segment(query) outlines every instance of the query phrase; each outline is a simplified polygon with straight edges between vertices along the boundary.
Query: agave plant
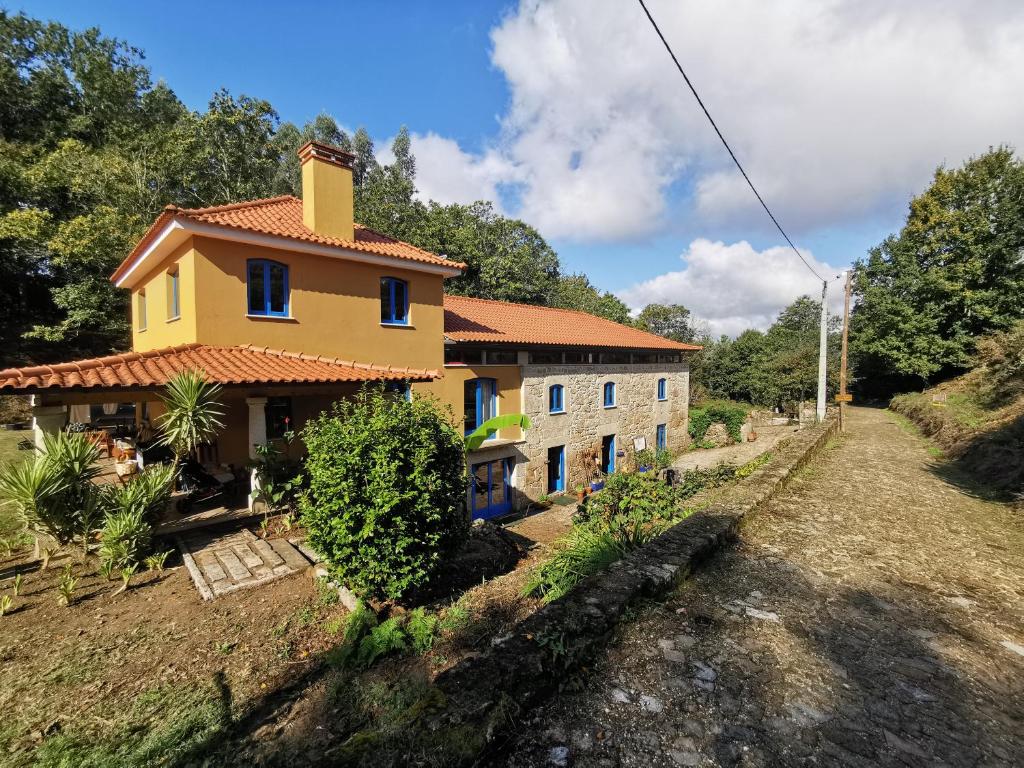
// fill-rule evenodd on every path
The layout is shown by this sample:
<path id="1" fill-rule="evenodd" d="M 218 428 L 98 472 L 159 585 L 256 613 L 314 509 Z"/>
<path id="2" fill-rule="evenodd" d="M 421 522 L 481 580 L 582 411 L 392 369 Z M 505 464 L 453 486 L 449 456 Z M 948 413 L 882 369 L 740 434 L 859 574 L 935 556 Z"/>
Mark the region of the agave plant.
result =
<path id="1" fill-rule="evenodd" d="M 131 580 L 135 574 L 138 566 L 135 564 L 121 568 L 120 574 L 122 579 L 122 584 L 112 595 L 116 595 L 126 591 L 129 588 Z"/>
<path id="2" fill-rule="evenodd" d="M 19 573 L 14 577 L 13 584 L 13 595 L 16 597 L 20 595 L 21 590 L 23 582 L 23 576 Z"/>
<path id="3" fill-rule="evenodd" d="M 193 369 L 179 373 L 167 383 L 162 400 L 166 410 L 160 419 L 159 425 L 162 432 L 161 443 L 170 447 L 175 454 L 177 462 L 193 453 L 200 444 L 210 442 L 225 425 L 221 420 L 225 413 L 219 398 L 221 386 L 207 382 L 201 370 Z"/>
<path id="4" fill-rule="evenodd" d="M 2 595 L 0 598 L 0 617 L 2 617 L 5 613 L 9 612 L 13 605 L 13 599 L 8 595 Z"/>
<path id="5" fill-rule="evenodd" d="M 58 603 L 68 608 L 72 601 L 74 592 L 79 580 L 73 576 L 72 567 L 69 563 L 63 571 L 58 583 Z"/>
<path id="6" fill-rule="evenodd" d="M 39 535 L 49 536 L 61 547 L 81 536 L 89 537 L 82 529 L 89 527 L 88 517 L 96 518 L 95 494 L 96 488 L 92 481 L 100 471 L 96 463 L 100 453 L 99 448 L 80 434 L 57 433 L 44 436 L 43 451 L 32 460 L 5 466 L 0 473 L 0 500 L 13 508 L 24 526 L 35 534 L 37 554 L 39 547 Z"/>
<path id="7" fill-rule="evenodd" d="M 159 573 L 163 573 L 166 561 L 171 552 L 168 549 L 160 552 L 154 553 L 145 558 L 144 564 L 148 570 L 154 570 Z"/>
<path id="8" fill-rule="evenodd" d="M 104 502 L 108 514 L 138 510 L 147 522 L 155 522 L 162 516 L 171 497 L 176 471 L 174 467 L 157 465 L 146 469 L 122 485 L 107 485 L 104 489 Z"/>
<path id="9" fill-rule="evenodd" d="M 114 570 L 137 564 L 146 554 L 150 547 L 153 528 L 146 520 L 141 509 L 127 509 L 114 511 L 107 515 L 101 536 L 100 558 L 102 563 L 110 563 Z"/>

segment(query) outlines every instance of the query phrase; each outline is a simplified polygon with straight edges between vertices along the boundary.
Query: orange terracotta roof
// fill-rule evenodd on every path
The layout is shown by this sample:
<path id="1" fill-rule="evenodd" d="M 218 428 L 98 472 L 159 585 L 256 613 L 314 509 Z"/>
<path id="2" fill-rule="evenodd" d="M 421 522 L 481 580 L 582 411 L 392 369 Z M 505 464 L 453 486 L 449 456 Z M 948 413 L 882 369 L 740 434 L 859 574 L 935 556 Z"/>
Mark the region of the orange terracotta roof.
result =
<path id="1" fill-rule="evenodd" d="M 189 344 L 139 353 L 126 353 L 73 362 L 0 370 L 0 391 L 17 391 L 54 389 L 131 388 L 162 386 L 175 374 L 183 370 L 202 369 L 208 380 L 225 385 L 251 384 L 337 383 L 370 381 L 427 380 L 439 377 L 438 371 L 379 366 L 334 358 L 275 350 L 250 345 L 229 347 Z"/>
<path id="2" fill-rule="evenodd" d="M 166 224 L 175 219 L 181 219 L 317 244 L 332 246 L 378 255 L 460 270 L 465 268 L 465 264 L 449 260 L 407 243 L 392 238 L 356 223 L 354 240 L 350 241 L 320 235 L 303 224 L 302 200 L 286 194 L 278 197 L 198 209 L 184 209 L 168 205 L 136 246 L 112 275 L 111 280 L 116 283 L 135 260 L 158 236 Z"/>
<path id="3" fill-rule="evenodd" d="M 658 350 L 700 350 L 700 346 L 677 342 L 605 319 L 579 311 L 503 302 L 449 295 L 444 296 L 444 328 L 446 336 L 455 341 L 622 348 Z"/>

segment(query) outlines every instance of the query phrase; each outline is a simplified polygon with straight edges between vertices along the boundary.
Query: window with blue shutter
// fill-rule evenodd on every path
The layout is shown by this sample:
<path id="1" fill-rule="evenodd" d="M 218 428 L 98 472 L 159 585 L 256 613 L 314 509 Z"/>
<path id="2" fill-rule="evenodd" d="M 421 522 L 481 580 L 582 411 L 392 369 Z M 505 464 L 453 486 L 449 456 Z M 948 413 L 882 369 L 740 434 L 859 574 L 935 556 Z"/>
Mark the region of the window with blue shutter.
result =
<path id="1" fill-rule="evenodd" d="M 408 284 L 403 280 L 385 276 L 380 282 L 381 310 L 381 323 L 391 325 L 408 325 L 408 307 L 409 303 Z"/>
<path id="2" fill-rule="evenodd" d="M 667 447 L 667 424 L 658 424 L 656 427 L 656 450 L 665 450 Z"/>
<path id="3" fill-rule="evenodd" d="M 667 400 L 667 382 L 665 378 L 660 378 L 657 382 L 657 400 L 662 401 Z"/>
<path id="4" fill-rule="evenodd" d="M 557 384 L 549 387 L 549 413 L 555 414 L 558 413 L 564 413 L 564 389 L 563 385 Z"/>
<path id="5" fill-rule="evenodd" d="M 608 382 L 604 384 L 603 395 L 603 403 L 605 408 L 611 408 L 616 406 L 616 386 L 614 382 Z"/>

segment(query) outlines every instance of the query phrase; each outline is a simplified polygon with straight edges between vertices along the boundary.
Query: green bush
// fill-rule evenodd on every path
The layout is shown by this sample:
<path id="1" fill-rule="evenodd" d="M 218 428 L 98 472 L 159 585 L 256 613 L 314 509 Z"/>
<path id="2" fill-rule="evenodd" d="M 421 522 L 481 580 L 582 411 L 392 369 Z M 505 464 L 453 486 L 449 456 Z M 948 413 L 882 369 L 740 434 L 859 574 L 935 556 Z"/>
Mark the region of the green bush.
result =
<path id="1" fill-rule="evenodd" d="M 670 520 L 678 513 L 678 495 L 674 489 L 662 481 L 653 473 L 620 473 L 609 475 L 604 489 L 591 497 L 577 512 L 577 521 L 600 520 L 606 522 L 622 518 L 644 523 L 654 520 Z"/>
<path id="2" fill-rule="evenodd" d="M 739 443 L 742 438 L 741 430 L 750 410 L 747 407 L 726 401 L 713 401 L 690 409 L 688 431 L 692 439 L 697 443 L 702 442 L 710 425 L 719 422 L 724 423 L 732 440 Z"/>
<path id="3" fill-rule="evenodd" d="M 101 534 L 100 559 L 105 564 L 109 564 L 110 570 L 120 570 L 138 564 L 149 552 L 151 545 L 153 528 L 146 519 L 141 508 L 116 510 L 106 516 Z"/>
<path id="4" fill-rule="evenodd" d="M 139 511 L 147 522 L 155 524 L 164 514 L 171 498 L 176 472 L 175 467 L 157 465 L 146 469 L 123 484 L 110 484 L 103 487 L 104 505 L 108 515 L 116 512 Z"/>
<path id="5" fill-rule="evenodd" d="M 310 544 L 322 555 L 337 580 L 364 598 L 400 599 L 426 584 L 444 560 L 462 544 L 468 534 L 469 520 L 464 508 L 465 484 L 463 440 L 433 400 L 416 397 L 411 401 L 389 397 L 379 388 L 362 390 L 354 399 L 336 403 L 331 411 L 310 422 L 301 434 L 309 452 L 305 464 L 309 487 L 301 496 L 300 505 Z"/>

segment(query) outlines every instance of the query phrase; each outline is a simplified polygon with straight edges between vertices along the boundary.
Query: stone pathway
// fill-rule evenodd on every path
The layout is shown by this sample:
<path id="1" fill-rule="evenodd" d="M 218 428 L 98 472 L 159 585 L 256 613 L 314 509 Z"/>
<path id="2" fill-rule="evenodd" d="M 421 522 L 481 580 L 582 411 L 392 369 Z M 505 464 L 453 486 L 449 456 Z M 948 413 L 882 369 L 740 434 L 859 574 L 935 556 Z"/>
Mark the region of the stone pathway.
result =
<path id="1" fill-rule="evenodd" d="M 177 541 L 187 568 L 204 601 L 240 589 L 259 585 L 278 578 L 306 570 L 311 564 L 291 543 L 282 539 L 262 540 L 246 529 L 228 534 L 202 531 L 179 537 Z"/>
<path id="2" fill-rule="evenodd" d="M 709 449 L 697 449 L 683 453 L 673 462 L 673 467 L 681 471 L 699 468 L 710 468 L 722 463 L 741 465 L 750 461 L 766 451 L 770 451 L 775 444 L 797 431 L 797 426 L 765 426 L 757 428 L 758 440 L 749 442 Z"/>
<path id="3" fill-rule="evenodd" d="M 528 716 L 518 736 L 501 748 L 495 763 L 517 767 L 552 765 L 599 766 L 1024 766 L 1024 520 L 1005 505 L 984 501 L 943 480 L 921 440 L 902 431 L 884 410 L 852 409 L 848 433 L 796 477 L 788 489 L 746 523 L 740 543 L 717 556 L 666 601 L 646 609 L 611 642 L 606 654 L 548 706 Z"/>

